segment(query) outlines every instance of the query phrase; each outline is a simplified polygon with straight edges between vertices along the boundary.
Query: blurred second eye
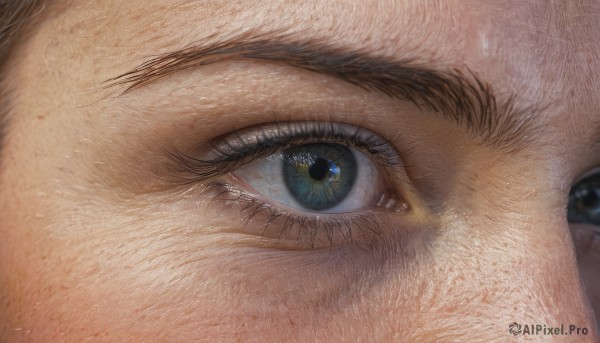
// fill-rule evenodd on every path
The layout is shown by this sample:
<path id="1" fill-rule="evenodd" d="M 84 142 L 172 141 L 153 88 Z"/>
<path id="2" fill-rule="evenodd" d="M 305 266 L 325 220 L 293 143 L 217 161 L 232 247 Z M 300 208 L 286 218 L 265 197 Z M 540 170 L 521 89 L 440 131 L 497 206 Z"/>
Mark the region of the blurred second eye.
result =
<path id="1" fill-rule="evenodd" d="M 569 195 L 569 200 L 567 212 L 569 222 L 574 223 L 583 223 L 595 225 L 600 225 L 600 170 L 585 177 L 576 183 L 572 188 Z"/>
<path id="2" fill-rule="evenodd" d="M 371 159 L 358 150 L 340 144 L 324 143 L 315 143 L 295 146 L 263 158 L 258 159 L 235 171 L 233 175 L 245 183 L 253 190 L 269 200 L 298 210 L 311 212 L 334 213 L 351 212 L 374 206 L 386 193 L 385 183 L 381 174 Z"/>

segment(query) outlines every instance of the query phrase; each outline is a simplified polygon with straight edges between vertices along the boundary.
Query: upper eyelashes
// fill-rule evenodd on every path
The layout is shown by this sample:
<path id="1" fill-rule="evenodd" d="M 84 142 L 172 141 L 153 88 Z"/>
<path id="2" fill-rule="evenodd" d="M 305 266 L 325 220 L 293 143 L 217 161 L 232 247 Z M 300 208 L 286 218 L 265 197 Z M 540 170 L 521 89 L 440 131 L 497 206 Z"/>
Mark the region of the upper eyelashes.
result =
<path id="1" fill-rule="evenodd" d="M 323 122 L 286 122 L 284 123 L 275 123 L 252 127 L 224 136 L 210 142 L 203 156 L 195 156 L 177 151 L 167 151 L 168 155 L 171 161 L 168 165 L 169 169 L 183 182 L 199 182 L 223 175 L 236 169 L 256 159 L 271 155 L 277 151 L 299 144 L 314 142 L 326 142 L 337 143 L 367 151 L 379 163 L 385 166 L 402 166 L 401 160 L 394 148 L 384 139 L 369 130 L 346 124 Z"/>

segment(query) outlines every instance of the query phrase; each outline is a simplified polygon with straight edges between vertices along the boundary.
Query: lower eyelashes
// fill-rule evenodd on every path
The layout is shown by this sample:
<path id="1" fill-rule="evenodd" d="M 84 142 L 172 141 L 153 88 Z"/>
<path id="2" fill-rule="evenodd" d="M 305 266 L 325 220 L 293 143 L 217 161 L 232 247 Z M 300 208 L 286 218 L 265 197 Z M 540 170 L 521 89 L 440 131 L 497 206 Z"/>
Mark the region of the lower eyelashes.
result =
<path id="1" fill-rule="evenodd" d="M 215 211 L 222 213 L 232 213 L 233 223 L 228 218 L 226 224 L 233 228 L 230 232 L 254 235 L 258 237 L 258 244 L 265 247 L 285 250 L 328 249 L 342 245 L 373 245 L 383 233 L 383 229 L 390 226 L 389 210 L 377 209 L 360 213 L 341 216 L 333 215 L 308 216 L 303 214 L 290 211 L 262 201 L 229 184 L 220 182 L 216 182 L 205 185 L 204 189 L 205 195 L 212 194 L 210 206 Z"/>

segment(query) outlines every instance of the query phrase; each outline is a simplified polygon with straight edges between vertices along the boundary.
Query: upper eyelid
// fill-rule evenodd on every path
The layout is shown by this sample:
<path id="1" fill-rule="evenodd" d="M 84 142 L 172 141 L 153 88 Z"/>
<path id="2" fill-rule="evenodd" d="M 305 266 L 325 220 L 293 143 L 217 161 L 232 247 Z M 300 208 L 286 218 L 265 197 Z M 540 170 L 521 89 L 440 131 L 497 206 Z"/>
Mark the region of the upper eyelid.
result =
<path id="1" fill-rule="evenodd" d="M 217 138 L 209 142 L 210 149 L 198 149 L 204 152 L 204 156 L 199 157 L 178 151 L 167 151 L 170 162 L 167 166 L 169 170 L 178 174 L 179 178 L 186 183 L 204 181 L 211 178 L 220 176 L 242 165 L 275 152 L 290 144 L 327 139 L 333 142 L 350 144 L 373 155 L 379 164 L 387 166 L 395 166 L 402 165 L 399 155 L 387 140 L 367 129 L 341 123 L 323 122 L 287 122 L 258 125 L 233 132 Z M 254 144 L 248 144 L 244 138 L 253 135 L 258 138 Z M 276 130 L 276 135 L 272 136 L 267 135 L 267 130 Z"/>
<path id="2" fill-rule="evenodd" d="M 338 138 L 353 144 L 359 147 L 363 146 L 375 149 L 380 146 L 391 144 L 379 135 L 370 130 L 364 128 L 341 123 L 327 122 L 309 121 L 307 122 L 289 122 L 261 125 L 256 125 L 251 128 L 239 130 L 218 140 L 217 142 L 226 143 L 220 146 L 213 145 L 213 148 L 217 148 L 220 152 L 224 152 L 225 147 L 235 150 L 231 143 L 231 137 L 237 137 L 240 144 L 247 145 L 242 135 L 243 133 L 246 137 L 258 134 L 262 137 L 261 143 L 264 143 L 271 139 L 273 144 L 283 143 L 288 140 L 292 140 L 296 138 Z M 276 129 L 276 133 L 269 137 L 266 131 L 272 131 Z"/>
<path id="3" fill-rule="evenodd" d="M 200 67 L 224 61 L 242 59 L 284 64 L 301 69 L 336 77 L 366 90 L 375 90 L 396 98 L 405 100 L 442 115 L 441 119 L 449 120 L 475 134 L 486 144 L 508 152 L 518 151 L 531 142 L 531 137 L 537 135 L 539 130 L 532 122 L 533 115 L 542 112 L 548 104 L 534 104 L 518 109 L 517 94 L 510 94 L 501 101 L 497 100 L 493 87 L 468 67 L 457 68 L 450 65 L 439 68 L 414 58 L 419 54 L 409 54 L 411 58 L 381 56 L 369 49 L 338 45 L 320 40 L 294 38 L 294 34 L 286 34 L 274 32 L 259 33 L 249 30 L 231 38 L 197 45 L 157 56 L 129 71 L 105 81 L 104 86 L 108 88 L 120 85 L 125 85 L 125 93 L 181 70 Z M 523 116 L 526 112 L 532 115 Z"/>

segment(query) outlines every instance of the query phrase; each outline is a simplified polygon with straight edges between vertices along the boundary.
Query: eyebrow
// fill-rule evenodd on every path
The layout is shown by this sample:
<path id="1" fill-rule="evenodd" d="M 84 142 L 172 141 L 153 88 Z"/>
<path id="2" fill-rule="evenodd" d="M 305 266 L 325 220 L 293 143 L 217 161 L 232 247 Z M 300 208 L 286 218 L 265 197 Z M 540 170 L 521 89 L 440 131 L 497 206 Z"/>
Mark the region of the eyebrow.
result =
<path id="1" fill-rule="evenodd" d="M 444 119 L 452 121 L 476 136 L 480 137 L 485 144 L 509 152 L 521 150 L 535 135 L 532 118 L 542 110 L 535 106 L 519 109 L 515 105 L 517 96 L 511 95 L 499 103 L 491 85 L 483 81 L 467 67 L 436 69 L 413 58 L 397 59 L 379 56 L 368 50 L 336 46 L 321 41 L 307 40 L 295 40 L 285 36 L 269 35 L 244 35 L 208 44 L 200 44 L 154 57 L 125 73 L 104 82 L 105 87 L 125 86 L 123 94 L 154 82 L 173 73 L 231 60 L 251 60 L 282 64 L 334 77 L 355 85 L 367 91 L 377 91 L 394 98 L 410 102 L 420 108 L 441 114 Z"/>

